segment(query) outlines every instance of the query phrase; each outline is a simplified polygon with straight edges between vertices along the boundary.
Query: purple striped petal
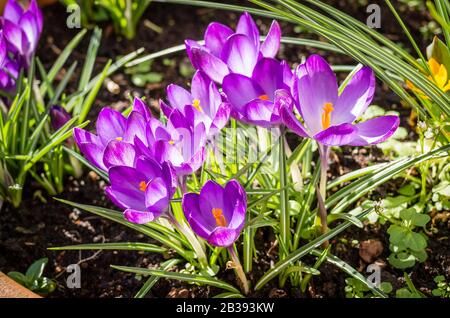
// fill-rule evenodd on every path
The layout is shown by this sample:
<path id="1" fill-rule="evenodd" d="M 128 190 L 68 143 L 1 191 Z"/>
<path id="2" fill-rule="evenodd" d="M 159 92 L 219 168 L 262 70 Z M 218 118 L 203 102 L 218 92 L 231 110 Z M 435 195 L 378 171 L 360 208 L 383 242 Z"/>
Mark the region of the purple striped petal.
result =
<path id="1" fill-rule="evenodd" d="M 20 4 L 15 1 L 8 0 L 4 8 L 3 16 L 4 20 L 7 20 L 12 22 L 16 24 L 18 23 L 24 11 Z"/>
<path id="2" fill-rule="evenodd" d="M 232 215 L 228 218 L 228 227 L 236 230 L 240 232 L 244 225 L 245 221 L 245 216 L 247 205 L 247 200 L 246 193 L 244 189 L 238 181 L 234 180 L 230 180 L 225 186 L 224 190 L 225 204 L 225 211 L 232 211 Z"/>
<path id="3" fill-rule="evenodd" d="M 140 211 L 132 209 L 126 209 L 124 212 L 124 218 L 128 221 L 137 224 L 143 224 L 148 223 L 153 221 L 158 217 L 161 215 L 156 213 L 145 211 Z"/>
<path id="4" fill-rule="evenodd" d="M 258 84 L 263 90 L 266 96 L 272 101 L 274 100 L 274 94 L 277 89 L 290 89 L 283 82 L 283 75 L 284 69 L 280 62 L 274 59 L 270 58 L 262 58 L 256 65 L 253 71 L 252 80 Z"/>
<path id="5" fill-rule="evenodd" d="M 205 32 L 204 38 L 205 40 L 205 46 L 209 49 L 211 53 L 217 57 L 219 57 L 224 44 L 229 36 L 230 36 L 235 32 L 228 27 L 222 24 L 215 22 L 210 23 Z"/>
<path id="6" fill-rule="evenodd" d="M 114 140 L 118 138 L 123 138 L 124 133 L 126 125 L 126 118 L 119 112 L 110 108 L 103 108 L 100 112 L 96 123 L 96 127 L 97 133 L 105 146 L 109 141 Z"/>
<path id="7" fill-rule="evenodd" d="M 314 134 L 322 131 L 321 117 L 325 103 L 331 103 L 334 105 L 338 96 L 338 88 L 336 78 L 327 62 L 321 57 L 317 55 L 311 55 L 306 61 L 306 63 L 300 66 L 297 71 L 297 76 L 294 85 L 294 97 L 298 102 L 301 114 L 308 129 Z"/>
<path id="8" fill-rule="evenodd" d="M 372 100 L 375 89 L 375 77 L 371 67 L 362 67 L 353 77 L 347 85 L 334 106 L 334 109 L 331 115 L 331 125 L 337 125 L 343 123 L 351 123 L 356 120 L 359 116 L 363 114 Z"/>
<path id="9" fill-rule="evenodd" d="M 244 35 L 240 34 L 234 34 L 228 39 L 223 48 L 221 58 L 227 65 L 232 72 L 245 75 L 250 77 L 256 64 L 258 56 L 258 52 L 257 48 L 250 38 Z"/>
<path id="10" fill-rule="evenodd" d="M 155 178 L 148 182 L 146 187 L 145 196 L 145 205 L 148 211 L 152 212 L 158 216 L 167 211 L 170 201 L 169 193 L 166 184 L 162 178 Z"/>
<path id="11" fill-rule="evenodd" d="M 110 141 L 105 149 L 103 157 L 103 161 L 104 165 L 108 168 L 115 166 L 123 166 L 134 167 L 136 162 L 136 152 L 134 146 L 131 144 L 126 142 L 113 140 L 114 141 Z"/>
<path id="12" fill-rule="evenodd" d="M 357 132 L 355 137 L 349 144 L 353 146 L 363 146 L 371 144 L 376 144 L 380 143 L 384 141 L 394 134 L 397 129 L 399 125 L 400 121 L 398 116 L 379 116 L 381 117 L 374 118 L 361 123 L 356 124 Z"/>
<path id="13" fill-rule="evenodd" d="M 221 227 L 217 227 L 211 234 L 207 240 L 209 244 L 220 247 L 226 247 L 230 246 L 236 241 L 240 234 L 240 231 L 233 229 Z"/>
<path id="14" fill-rule="evenodd" d="M 280 110 L 283 123 L 291 130 L 298 135 L 304 137 L 309 137 L 309 135 L 306 130 L 300 122 L 295 116 L 291 110 L 290 110 L 286 107 L 282 107 Z"/>
<path id="15" fill-rule="evenodd" d="M 250 78 L 246 76 L 239 74 L 229 74 L 224 78 L 223 83 L 223 90 L 226 95 L 228 100 L 232 107 L 238 111 L 243 110 L 243 106 L 250 101 L 260 97 L 261 95 L 265 95 L 265 93 L 261 87 L 254 81 Z"/>
<path id="16" fill-rule="evenodd" d="M 74 139 L 78 146 L 80 150 L 87 159 L 97 167 L 101 169 L 107 171 L 106 167 L 103 163 L 103 157 L 104 147 L 99 137 L 91 133 L 79 128 L 73 128 L 73 135 Z"/>
<path id="17" fill-rule="evenodd" d="M 191 61 L 194 67 L 203 71 L 215 82 L 221 83 L 223 79 L 229 72 L 228 66 L 220 59 L 216 57 L 202 48 L 192 47 L 190 51 L 191 53 Z"/>
<path id="18" fill-rule="evenodd" d="M 204 218 L 200 210 L 199 203 L 199 195 L 195 193 L 186 193 L 183 197 L 182 202 L 182 206 L 184 214 L 188 222 L 195 233 L 206 240 L 208 239 L 213 229 L 207 224 L 203 224 Z"/>
<path id="19" fill-rule="evenodd" d="M 327 129 L 320 132 L 312 137 L 320 143 L 329 146 L 338 146 L 347 145 L 351 143 L 355 137 L 357 133 L 357 128 L 353 125 L 345 123 L 337 126 L 332 126 Z"/>
<path id="20" fill-rule="evenodd" d="M 145 119 L 147 121 L 152 117 L 151 113 L 148 107 L 140 98 L 136 97 L 135 97 L 133 105 L 133 111 L 136 112 L 140 113 Z"/>
<path id="21" fill-rule="evenodd" d="M 145 202 L 145 189 L 142 188 L 142 183 L 147 183 L 146 177 L 131 167 L 119 166 L 111 167 L 108 172 L 111 185 L 106 193 L 116 204 L 122 208 L 131 209 L 142 211 L 146 211 Z"/>
<path id="22" fill-rule="evenodd" d="M 274 58 L 278 52 L 279 48 L 280 48 L 281 32 L 280 26 L 279 26 L 278 22 L 274 20 L 271 26 L 266 38 L 262 44 L 260 49 L 264 57 L 267 57 Z"/>
<path id="23" fill-rule="evenodd" d="M 259 30 L 256 24 L 251 16 L 248 12 L 244 12 L 241 16 L 237 25 L 236 32 L 236 33 L 244 35 L 250 39 L 257 51 L 259 51 L 260 41 L 260 35 Z"/>
<path id="24" fill-rule="evenodd" d="M 167 88 L 167 97 L 172 108 L 175 108 L 179 110 L 183 110 L 185 105 L 191 105 L 193 100 L 192 96 L 188 91 L 183 88 L 179 86 L 174 84 L 170 84 Z"/>
<path id="25" fill-rule="evenodd" d="M 125 130 L 123 134 L 123 141 L 130 143 L 132 143 L 136 137 L 143 141 L 146 140 L 146 121 L 144 117 L 141 113 L 134 111 L 133 110 L 127 119 Z"/>

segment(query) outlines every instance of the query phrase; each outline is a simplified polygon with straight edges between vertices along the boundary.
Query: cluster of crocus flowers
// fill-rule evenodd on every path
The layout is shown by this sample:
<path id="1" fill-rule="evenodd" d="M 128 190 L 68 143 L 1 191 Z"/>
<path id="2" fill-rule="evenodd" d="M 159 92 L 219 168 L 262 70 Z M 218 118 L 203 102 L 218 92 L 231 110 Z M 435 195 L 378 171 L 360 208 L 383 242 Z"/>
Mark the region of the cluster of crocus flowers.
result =
<path id="1" fill-rule="evenodd" d="M 0 41 L 0 89 L 7 91 L 13 90 L 15 86 L 15 82 L 19 73 L 20 69 L 28 69 L 36 49 L 42 31 L 43 23 L 42 13 L 39 8 L 36 0 L 31 0 L 25 9 L 17 0 L 8 0 L 4 10 L 1 22 Z"/>
<path id="2" fill-rule="evenodd" d="M 196 241 L 174 217 L 170 211 L 170 203 L 178 185 L 183 193 L 182 204 L 183 212 L 192 230 L 211 245 L 228 248 L 236 270 L 246 293 L 248 284 L 233 245 L 238 238 L 244 226 L 247 201 L 245 190 L 236 180 L 229 181 L 224 187 L 213 181 L 207 181 L 198 193 L 186 193 L 185 177 L 194 173 L 204 164 L 206 145 L 227 123 L 230 116 L 245 123 L 266 127 L 286 126 L 299 136 L 316 140 L 319 146 L 321 161 L 321 176 L 319 198 L 322 224 L 326 224 L 326 212 L 324 206 L 329 147 L 346 145 L 361 146 L 379 143 L 390 137 L 399 126 L 399 118 L 395 116 L 382 116 L 362 122 L 357 122 L 372 100 L 375 89 L 375 78 L 372 70 L 366 66 L 356 72 L 340 94 L 336 77 L 328 63 L 318 55 L 312 55 L 293 72 L 286 61 L 277 61 L 275 57 L 280 46 L 281 33 L 278 23 L 274 20 L 265 40 L 261 42 L 256 23 L 247 12 L 240 17 L 236 31 L 218 23 L 211 23 L 205 33 L 204 45 L 192 40 L 186 40 L 186 50 L 192 64 L 197 70 L 192 80 L 190 91 L 174 84 L 167 86 L 167 100 L 160 100 L 161 110 L 167 119 L 166 123 L 154 118 L 141 100 L 135 99 L 133 109 L 128 117 L 107 107 L 100 112 L 96 125 L 96 134 L 80 129 L 74 129 L 74 138 L 81 151 L 96 167 L 108 172 L 111 184 L 105 189 L 108 196 L 115 204 L 123 209 L 125 218 L 133 223 L 148 223 L 164 215 L 191 240 Z M 447 74 L 439 67 L 439 83 L 447 82 Z M 203 258 L 201 248 L 195 252 Z"/>
<path id="3" fill-rule="evenodd" d="M 440 64 L 436 59 L 432 58 L 427 62 L 431 74 L 427 78 L 434 83 L 441 90 L 445 93 L 450 90 L 450 80 L 448 75 L 448 71 L 444 64 Z M 410 80 L 406 80 L 407 87 L 417 94 L 422 98 L 429 99 L 429 97 L 425 95 L 425 93 L 414 85 Z"/>
<path id="4" fill-rule="evenodd" d="M 204 35 L 204 46 L 193 40 L 185 40 L 187 53 L 194 67 L 205 72 L 214 81 L 221 83 L 227 74 L 234 73 L 251 76 L 254 68 L 260 58 L 265 57 L 273 58 L 277 53 L 280 45 L 281 35 L 281 31 L 278 22 L 274 21 L 273 22 L 265 40 L 261 43 L 259 30 L 253 18 L 246 11 L 240 18 L 235 31 L 224 25 L 216 22 L 211 23 L 207 28 Z"/>

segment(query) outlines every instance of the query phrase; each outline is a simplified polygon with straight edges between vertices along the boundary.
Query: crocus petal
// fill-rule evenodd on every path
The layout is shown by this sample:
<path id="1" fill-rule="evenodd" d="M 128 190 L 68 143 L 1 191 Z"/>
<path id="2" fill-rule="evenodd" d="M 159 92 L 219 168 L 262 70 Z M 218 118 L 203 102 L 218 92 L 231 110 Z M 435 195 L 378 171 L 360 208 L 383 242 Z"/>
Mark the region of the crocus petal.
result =
<path id="1" fill-rule="evenodd" d="M 125 130 L 123 134 L 123 141 L 131 143 L 133 142 L 135 137 L 137 137 L 141 140 L 145 140 L 146 138 L 146 121 L 144 117 L 141 113 L 134 111 L 128 116 L 126 123 L 126 127 Z"/>
<path id="2" fill-rule="evenodd" d="M 240 231 L 233 229 L 222 227 L 217 227 L 211 234 L 207 241 L 212 245 L 220 247 L 227 247 L 232 245 L 237 239 L 239 237 Z"/>
<path id="3" fill-rule="evenodd" d="M 321 117 L 325 103 L 330 103 L 335 104 L 338 90 L 336 78 L 328 63 L 321 57 L 317 55 L 312 55 L 307 60 L 305 64 L 299 66 L 294 85 L 294 97 L 298 102 L 300 112 L 309 130 L 314 134 L 322 131 Z"/>
<path id="4" fill-rule="evenodd" d="M 234 180 L 230 180 L 225 186 L 224 190 L 225 204 L 225 212 L 224 214 L 227 219 L 228 216 L 228 227 L 235 229 L 239 232 L 243 228 L 245 221 L 245 215 L 247 206 L 247 202 L 246 193 L 243 187 L 238 181 Z"/>
<path id="5" fill-rule="evenodd" d="M 32 13 L 28 11 L 21 18 L 19 24 L 21 28 L 26 35 L 28 41 L 30 45 L 30 50 L 33 51 L 35 50 L 39 37 L 39 32 L 38 27 L 36 24 L 36 18 L 33 13 Z M 32 53 L 34 52 L 30 52 L 28 53 Z"/>
<path id="6" fill-rule="evenodd" d="M 343 123 L 351 123 L 363 113 L 372 100 L 375 90 L 375 77 L 371 67 L 364 67 L 356 73 L 347 85 L 334 106 L 334 110 L 331 114 L 331 125 L 337 125 Z"/>
<path id="7" fill-rule="evenodd" d="M 133 105 L 133 111 L 140 113 L 145 119 L 147 122 L 152 116 L 147 106 L 141 99 L 137 97 L 135 97 Z"/>
<path id="8" fill-rule="evenodd" d="M 126 209 L 124 212 L 124 218 L 128 221 L 137 224 L 143 224 L 151 222 L 155 220 L 161 214 L 156 214 L 152 212 L 144 211 L 140 211 L 132 209 Z"/>
<path id="9" fill-rule="evenodd" d="M 27 50 L 27 40 L 24 34 L 19 26 L 13 23 L 8 20 L 4 20 L 3 23 L 3 31 L 4 35 L 8 42 L 10 48 L 11 45 L 15 50 L 19 52 L 19 54 L 25 54 Z"/>
<path id="10" fill-rule="evenodd" d="M 259 99 L 256 99 L 251 101 L 245 105 L 244 117 L 247 122 L 264 127 L 269 127 L 280 123 L 274 122 L 273 123 L 272 118 L 274 110 L 274 106 L 273 102 Z"/>
<path id="11" fill-rule="evenodd" d="M 223 79 L 229 72 L 228 66 L 220 59 L 216 57 L 202 48 L 191 47 L 191 54 L 192 58 L 191 59 L 193 66 L 205 72 L 213 81 L 221 83 Z"/>
<path id="12" fill-rule="evenodd" d="M 202 49 L 202 45 L 201 45 L 196 41 L 188 39 L 186 39 L 185 42 L 186 52 L 190 60 L 192 65 L 195 69 L 199 69 L 200 68 L 196 60 L 195 61 L 192 54 L 192 50 L 193 48 Z M 206 47 L 205 50 L 207 50 Z"/>
<path id="13" fill-rule="evenodd" d="M 91 133 L 79 128 L 74 128 L 73 135 L 74 139 L 83 155 L 92 163 L 99 168 L 103 170 L 107 170 L 103 162 L 103 156 L 104 148 L 99 137 Z"/>
<path id="14" fill-rule="evenodd" d="M 200 106 L 203 112 L 204 112 L 210 117 L 214 116 L 216 112 L 218 107 L 222 103 L 222 98 L 218 89 L 214 82 L 202 71 L 198 71 L 194 74 L 191 85 L 191 89 L 192 97 L 200 102 Z"/>
<path id="15" fill-rule="evenodd" d="M 113 141 L 109 142 L 105 149 L 103 157 L 103 161 L 104 165 L 108 168 L 115 166 L 123 166 L 134 167 L 136 158 L 136 152 L 134 146 L 131 144 L 126 142 L 113 140 Z"/>
<path id="16" fill-rule="evenodd" d="M 169 197 L 172 198 L 172 197 L 176 191 L 176 189 L 178 185 L 177 176 L 175 171 L 171 163 L 167 162 L 163 162 L 161 166 L 162 177 L 167 186 L 169 193 Z"/>
<path id="17" fill-rule="evenodd" d="M 228 27 L 222 24 L 215 22 L 210 23 L 205 32 L 204 38 L 205 40 L 205 45 L 210 51 L 214 56 L 220 57 L 220 53 L 222 49 L 224 44 L 229 36 L 230 36 L 235 32 Z"/>
<path id="18" fill-rule="evenodd" d="M 251 16 L 248 12 L 244 12 L 241 16 L 237 25 L 236 32 L 244 35 L 250 39 L 254 45 L 257 50 L 258 51 L 259 51 L 260 39 L 259 29 Z"/>
<path id="19" fill-rule="evenodd" d="M 211 228 L 216 227 L 216 222 L 214 217 L 212 213 L 214 209 L 220 209 L 225 213 L 224 188 L 214 181 L 210 180 L 205 183 L 200 192 L 199 204 L 201 215 L 204 219 L 204 224 Z M 230 220 L 226 219 L 227 224 Z"/>
<path id="20" fill-rule="evenodd" d="M 254 81 L 250 78 L 246 76 L 239 74 L 233 74 L 233 73 L 226 76 L 223 81 L 223 90 L 227 97 L 228 101 L 232 107 L 239 111 L 244 109 L 242 107 L 250 101 L 260 97 L 260 96 L 265 94 L 262 88 Z"/>
<path id="21" fill-rule="evenodd" d="M 125 130 L 126 124 L 126 118 L 119 112 L 115 110 L 108 108 L 103 108 L 99 114 L 97 121 L 96 126 L 97 133 L 101 139 L 104 145 L 105 145 L 111 140 L 118 138 L 122 138 Z"/>
<path id="22" fill-rule="evenodd" d="M 347 123 L 336 126 L 332 126 L 327 129 L 320 132 L 312 137 L 320 143 L 329 146 L 338 146 L 347 145 L 351 143 L 355 137 L 357 132 L 357 128 L 353 125 Z"/>
<path id="23" fill-rule="evenodd" d="M 28 8 L 28 11 L 34 14 L 36 19 L 36 22 L 39 33 L 43 32 L 42 31 L 43 25 L 43 15 L 36 0 L 31 0 L 31 2 Z"/>
<path id="24" fill-rule="evenodd" d="M 168 189 L 166 184 L 162 178 L 156 178 L 148 182 L 145 193 L 145 205 L 148 211 L 155 213 L 160 215 L 165 212 L 168 208 L 170 200 Z"/>
<path id="25" fill-rule="evenodd" d="M 111 185 L 106 193 L 110 198 L 113 197 L 113 201 L 117 204 L 118 203 L 121 208 L 128 208 L 142 211 L 146 211 L 145 202 L 145 193 L 141 187 L 142 182 L 147 182 L 146 177 L 135 169 L 135 168 L 123 166 L 115 166 L 110 168 L 108 172 Z"/>
<path id="26" fill-rule="evenodd" d="M 257 83 L 263 90 L 268 99 L 272 101 L 274 100 L 274 94 L 277 89 L 289 89 L 283 82 L 283 74 L 284 70 L 280 62 L 274 59 L 270 58 L 262 58 L 256 65 L 253 71 L 252 80 Z"/>
<path id="27" fill-rule="evenodd" d="M 306 130 L 300 122 L 295 116 L 291 110 L 290 110 L 286 107 L 282 107 L 280 110 L 283 123 L 296 134 L 303 137 L 307 137 L 309 136 Z"/>
<path id="28" fill-rule="evenodd" d="M 361 123 L 356 124 L 357 132 L 355 138 L 348 144 L 355 146 L 363 146 L 371 144 L 375 144 L 380 143 L 384 141 L 394 134 L 398 127 L 400 122 L 399 117 L 395 116 L 379 116 L 381 117 L 374 118 Z"/>
<path id="29" fill-rule="evenodd" d="M 8 20 L 16 24 L 18 23 L 23 13 L 23 9 L 20 4 L 15 1 L 7 1 L 7 2 L 4 9 L 3 16 L 4 20 Z"/>
<path id="30" fill-rule="evenodd" d="M 281 30 L 279 25 L 277 21 L 274 20 L 271 26 L 266 38 L 262 44 L 260 49 L 264 57 L 267 57 L 274 58 L 278 52 L 280 46 L 281 34 Z"/>
<path id="31" fill-rule="evenodd" d="M 219 107 L 213 120 L 211 124 L 210 130 L 209 133 L 210 135 L 214 135 L 218 133 L 228 122 L 230 115 L 231 110 L 230 109 L 230 105 L 227 103 L 222 103 Z"/>
<path id="32" fill-rule="evenodd" d="M 136 166 L 136 170 L 143 174 L 146 178 L 146 180 L 149 180 L 162 177 L 162 169 L 161 165 L 153 158 L 141 157 L 137 159 Z"/>
<path id="33" fill-rule="evenodd" d="M 188 91 L 183 88 L 179 86 L 174 84 L 170 84 L 167 88 L 167 97 L 172 108 L 177 108 L 175 109 L 183 110 L 184 106 L 187 105 L 191 105 L 193 100 L 192 96 Z"/>
<path id="34" fill-rule="evenodd" d="M 212 231 L 215 227 L 215 224 L 204 224 L 205 219 L 202 214 L 200 210 L 199 203 L 199 195 L 195 193 L 187 193 L 183 195 L 182 204 L 182 208 L 185 216 L 194 232 L 198 235 L 206 240 L 208 239 Z"/>
<path id="35" fill-rule="evenodd" d="M 228 66 L 231 71 L 235 73 L 242 74 L 250 77 L 256 64 L 258 56 L 258 52 L 256 47 L 249 37 L 241 34 L 234 34 L 228 39 L 223 48 L 221 58 Z"/>

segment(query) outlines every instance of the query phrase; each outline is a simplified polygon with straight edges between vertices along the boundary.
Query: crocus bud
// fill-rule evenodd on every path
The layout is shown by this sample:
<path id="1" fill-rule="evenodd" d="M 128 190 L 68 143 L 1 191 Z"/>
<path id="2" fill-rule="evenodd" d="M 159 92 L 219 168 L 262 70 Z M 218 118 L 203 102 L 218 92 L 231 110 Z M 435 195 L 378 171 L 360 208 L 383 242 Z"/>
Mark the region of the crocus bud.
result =
<path id="1" fill-rule="evenodd" d="M 51 123 L 54 130 L 58 130 L 59 129 L 66 123 L 71 119 L 71 115 L 62 107 L 57 105 L 55 105 L 51 107 L 50 113 Z"/>

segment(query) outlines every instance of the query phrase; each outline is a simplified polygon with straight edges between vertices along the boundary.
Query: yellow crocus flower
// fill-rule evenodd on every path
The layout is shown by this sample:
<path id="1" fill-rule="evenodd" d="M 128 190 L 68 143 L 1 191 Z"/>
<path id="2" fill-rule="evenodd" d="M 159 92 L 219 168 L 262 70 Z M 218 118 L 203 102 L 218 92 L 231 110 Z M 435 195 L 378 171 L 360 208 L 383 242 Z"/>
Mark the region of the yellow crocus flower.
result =
<path id="1" fill-rule="evenodd" d="M 444 93 L 450 90 L 450 82 L 448 77 L 448 73 L 446 68 L 443 64 L 439 64 L 433 57 L 427 62 L 432 74 L 427 77 L 436 84 Z M 420 95 L 424 98 L 429 99 L 429 97 L 424 94 L 424 92 L 417 88 L 413 83 L 406 79 L 406 84 L 408 88 Z"/>

